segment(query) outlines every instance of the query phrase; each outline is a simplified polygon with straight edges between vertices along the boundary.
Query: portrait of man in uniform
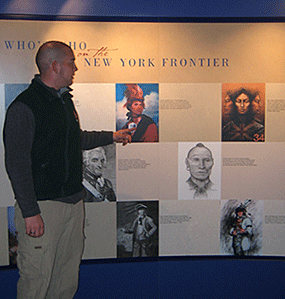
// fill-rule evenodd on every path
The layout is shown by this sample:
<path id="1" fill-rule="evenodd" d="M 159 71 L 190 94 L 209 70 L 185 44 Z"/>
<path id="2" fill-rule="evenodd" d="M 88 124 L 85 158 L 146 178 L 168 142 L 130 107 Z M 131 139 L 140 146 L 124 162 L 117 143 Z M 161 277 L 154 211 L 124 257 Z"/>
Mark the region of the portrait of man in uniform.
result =
<path id="1" fill-rule="evenodd" d="M 102 202 L 100 201 L 111 202 L 116 201 L 116 195 L 111 180 L 105 176 L 105 171 L 107 167 L 108 159 L 107 161 L 106 149 L 103 147 L 98 147 L 94 149 L 83 151 L 83 161 L 84 165 L 83 170 L 83 184 L 85 188 L 85 196 L 84 201 L 87 202 Z M 112 145 L 108 147 L 109 152 L 113 152 L 116 146 Z M 115 166 L 113 171 L 115 174 Z"/>
<path id="2" fill-rule="evenodd" d="M 117 206 L 118 210 L 117 219 L 118 226 L 117 231 L 117 251 L 118 257 L 152 257 L 158 255 L 158 201 L 142 201 L 138 202 L 119 202 Z"/>

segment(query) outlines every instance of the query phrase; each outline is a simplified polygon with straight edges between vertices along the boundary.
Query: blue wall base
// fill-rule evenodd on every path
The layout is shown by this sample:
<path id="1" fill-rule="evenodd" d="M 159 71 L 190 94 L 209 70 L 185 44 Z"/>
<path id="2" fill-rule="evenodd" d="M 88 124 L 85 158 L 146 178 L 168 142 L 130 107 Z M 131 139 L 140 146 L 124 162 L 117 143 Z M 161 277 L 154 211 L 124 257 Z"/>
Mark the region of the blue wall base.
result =
<path id="1" fill-rule="evenodd" d="M 83 261 L 80 270 L 80 281 L 78 291 L 74 299 L 112 298 L 137 299 L 153 298 L 174 299 L 187 298 L 220 299 L 237 298 L 241 299 L 254 298 L 285 298 L 285 288 L 284 284 L 285 270 L 285 264 L 283 260 L 258 260 L 246 259 L 242 260 L 230 259 L 207 259 L 173 260 L 169 260 L 118 262 Z M 16 299 L 16 285 L 19 275 L 17 269 L 0 268 L 0 298 Z"/>

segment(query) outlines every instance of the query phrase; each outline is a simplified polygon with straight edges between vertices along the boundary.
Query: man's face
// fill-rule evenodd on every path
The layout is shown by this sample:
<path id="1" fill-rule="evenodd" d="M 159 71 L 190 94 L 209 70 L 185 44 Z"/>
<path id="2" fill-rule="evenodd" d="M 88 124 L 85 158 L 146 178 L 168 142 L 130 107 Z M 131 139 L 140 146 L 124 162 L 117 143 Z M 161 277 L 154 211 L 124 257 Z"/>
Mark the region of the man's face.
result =
<path id="1" fill-rule="evenodd" d="M 254 113 L 259 113 L 261 109 L 261 100 L 259 95 L 257 95 L 252 102 L 252 109 Z"/>
<path id="2" fill-rule="evenodd" d="M 202 148 L 197 147 L 192 150 L 192 151 L 187 159 L 186 164 L 188 166 L 191 176 L 198 180 L 202 180 L 202 181 L 208 178 L 209 178 L 214 162 L 211 153 L 207 148 L 201 147 Z"/>
<path id="3" fill-rule="evenodd" d="M 102 176 L 103 169 L 105 166 L 106 161 L 103 152 L 94 150 L 91 154 L 90 154 L 88 167 L 91 172 L 95 175 L 98 176 Z"/>
<path id="4" fill-rule="evenodd" d="M 138 116 L 142 114 L 144 107 L 143 103 L 141 101 L 137 100 L 135 100 L 130 107 L 130 109 L 132 113 L 134 116 Z"/>
<path id="5" fill-rule="evenodd" d="M 250 102 L 249 98 L 246 94 L 242 93 L 236 99 L 235 104 L 237 108 L 237 112 L 240 114 L 246 114 L 249 110 Z"/>
<path id="6" fill-rule="evenodd" d="M 142 218 L 145 216 L 145 210 L 143 209 L 139 209 L 138 211 L 138 215 L 141 219 Z"/>
<path id="7" fill-rule="evenodd" d="M 223 106 L 223 110 L 224 114 L 228 115 L 229 114 L 231 113 L 233 108 L 233 104 L 232 100 L 231 100 L 229 95 L 227 95 L 224 99 Z"/>
<path id="8" fill-rule="evenodd" d="M 59 84 L 60 88 L 69 86 L 73 83 L 74 77 L 75 72 L 78 70 L 76 65 L 75 62 L 75 57 L 72 51 L 68 48 L 64 51 L 64 57 L 58 61 L 59 67 L 58 82 L 58 86 Z"/>
<path id="9" fill-rule="evenodd" d="M 237 211 L 237 216 L 240 217 L 244 216 L 243 215 L 243 211 L 239 211 L 238 213 Z"/>

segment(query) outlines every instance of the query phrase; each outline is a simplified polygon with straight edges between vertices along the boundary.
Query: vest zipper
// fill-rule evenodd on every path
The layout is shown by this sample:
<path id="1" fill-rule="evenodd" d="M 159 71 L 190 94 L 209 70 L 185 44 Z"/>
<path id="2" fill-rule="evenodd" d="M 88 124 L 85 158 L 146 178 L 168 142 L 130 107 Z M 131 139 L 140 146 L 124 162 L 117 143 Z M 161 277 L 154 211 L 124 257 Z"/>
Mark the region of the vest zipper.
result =
<path id="1" fill-rule="evenodd" d="M 66 183 L 68 181 L 69 173 L 69 161 L 68 156 L 69 140 L 70 124 L 70 120 L 68 110 L 64 101 L 61 98 L 61 103 L 62 103 L 66 114 L 67 124 L 66 136 L 65 149 L 64 153 L 65 161 L 65 178 L 64 182 Z M 65 195 L 64 186 L 62 186 L 62 196 L 64 197 Z"/>

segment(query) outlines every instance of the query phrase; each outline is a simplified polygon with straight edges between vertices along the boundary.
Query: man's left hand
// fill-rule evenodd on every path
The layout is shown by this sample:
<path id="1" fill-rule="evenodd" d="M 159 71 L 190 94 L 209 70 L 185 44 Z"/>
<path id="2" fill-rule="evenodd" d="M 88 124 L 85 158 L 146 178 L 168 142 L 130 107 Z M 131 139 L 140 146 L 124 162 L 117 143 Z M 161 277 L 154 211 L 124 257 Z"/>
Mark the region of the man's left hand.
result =
<path id="1" fill-rule="evenodd" d="M 127 144 L 127 143 L 131 143 L 131 137 L 130 133 L 131 133 L 137 129 L 135 128 L 131 128 L 133 129 L 124 129 L 114 132 L 113 133 L 113 138 L 114 142 L 118 142 L 123 143 L 123 146 Z"/>

